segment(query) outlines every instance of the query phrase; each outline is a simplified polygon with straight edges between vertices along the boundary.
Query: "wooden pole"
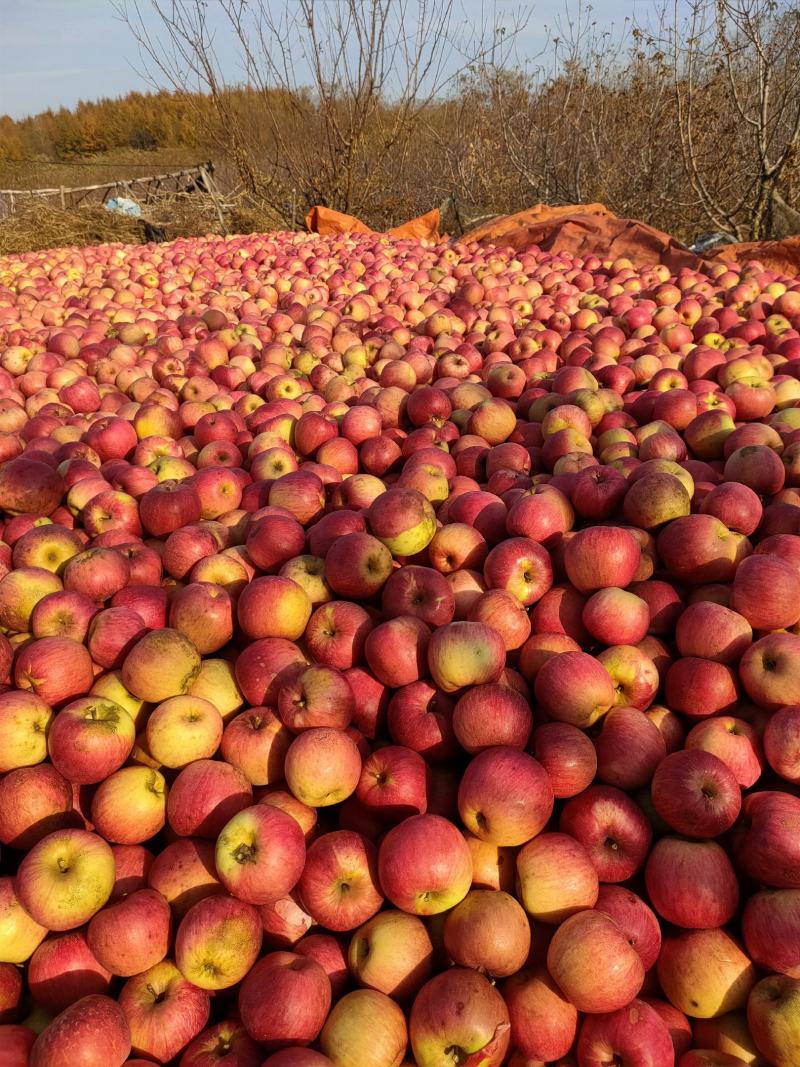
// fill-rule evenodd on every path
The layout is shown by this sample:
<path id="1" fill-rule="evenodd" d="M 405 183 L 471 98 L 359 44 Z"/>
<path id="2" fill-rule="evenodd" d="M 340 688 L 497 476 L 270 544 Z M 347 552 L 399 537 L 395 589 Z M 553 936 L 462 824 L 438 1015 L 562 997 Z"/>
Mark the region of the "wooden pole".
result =
<path id="1" fill-rule="evenodd" d="M 229 232 L 225 222 L 212 179 L 203 166 L 200 166 L 200 176 L 208 193 L 211 197 L 222 231 L 223 235 L 228 236 Z"/>

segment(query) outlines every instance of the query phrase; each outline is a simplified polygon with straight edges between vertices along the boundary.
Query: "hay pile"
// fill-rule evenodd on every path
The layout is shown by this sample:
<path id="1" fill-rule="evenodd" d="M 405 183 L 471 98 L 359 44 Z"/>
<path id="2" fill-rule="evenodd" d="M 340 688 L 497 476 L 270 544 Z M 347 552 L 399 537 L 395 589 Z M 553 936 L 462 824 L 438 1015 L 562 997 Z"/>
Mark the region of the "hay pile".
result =
<path id="1" fill-rule="evenodd" d="M 159 238 L 169 241 L 179 237 L 202 236 L 223 231 L 212 197 L 194 194 L 174 197 L 143 206 L 143 218 L 137 219 L 109 212 L 101 205 L 95 204 L 64 210 L 47 201 L 38 201 L 0 220 L 0 255 L 60 247 L 85 246 L 104 243 L 144 244 L 153 238 L 153 226 Z M 224 227 L 230 233 L 264 232 L 284 228 L 280 219 L 270 211 L 233 204 L 223 206 Z"/>

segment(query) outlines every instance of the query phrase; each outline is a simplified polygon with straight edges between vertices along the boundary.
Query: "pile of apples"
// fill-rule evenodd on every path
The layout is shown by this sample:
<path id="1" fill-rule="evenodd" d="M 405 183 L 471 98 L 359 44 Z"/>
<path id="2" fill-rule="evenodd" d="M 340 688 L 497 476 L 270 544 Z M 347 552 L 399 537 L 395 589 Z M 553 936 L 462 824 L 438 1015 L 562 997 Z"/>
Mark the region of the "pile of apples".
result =
<path id="1" fill-rule="evenodd" d="M 32 253 L 0 260 L 0 1067 L 501 1067 L 798 1067 L 800 1048 L 800 282 L 751 264 L 679 272 L 617 260 L 363 236 L 278 234 Z"/>

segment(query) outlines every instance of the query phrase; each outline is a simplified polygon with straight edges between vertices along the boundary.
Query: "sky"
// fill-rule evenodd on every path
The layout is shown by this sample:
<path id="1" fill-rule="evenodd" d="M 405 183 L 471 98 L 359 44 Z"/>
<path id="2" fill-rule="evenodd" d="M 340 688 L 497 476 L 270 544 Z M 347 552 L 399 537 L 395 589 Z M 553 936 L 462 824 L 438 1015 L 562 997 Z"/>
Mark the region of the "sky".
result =
<path id="1" fill-rule="evenodd" d="M 130 30 L 116 15 L 111 0 L 0 0 L 0 113 L 19 118 L 51 108 L 74 106 L 78 101 L 120 96 L 129 91 L 153 88 L 143 75 L 143 65 Z M 522 55 L 535 56 L 546 40 L 547 28 L 563 17 L 568 5 L 564 0 L 537 0 L 526 3 L 530 17 L 518 48 Z M 621 29 L 626 18 L 652 5 L 649 0 L 593 0 L 591 18 L 604 27 Z M 477 20 L 495 8 L 500 19 L 508 18 L 523 5 L 519 0 L 459 0 L 466 20 Z M 226 43 L 222 19 L 216 0 L 207 0 L 208 18 L 220 28 L 219 45 L 225 76 L 236 81 L 239 69 L 235 49 Z M 293 0 L 266 0 L 275 8 Z M 139 0 L 142 11 L 149 11 L 149 0 Z M 154 28 L 158 21 L 148 15 L 149 24 Z"/>

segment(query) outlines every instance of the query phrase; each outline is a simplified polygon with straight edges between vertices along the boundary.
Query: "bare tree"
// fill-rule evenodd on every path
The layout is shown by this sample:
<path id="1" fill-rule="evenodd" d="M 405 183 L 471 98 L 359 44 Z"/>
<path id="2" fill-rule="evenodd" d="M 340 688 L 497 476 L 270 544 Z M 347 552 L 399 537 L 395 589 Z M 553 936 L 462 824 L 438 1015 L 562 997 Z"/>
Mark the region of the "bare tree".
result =
<path id="1" fill-rule="evenodd" d="M 672 15 L 650 39 L 663 47 L 671 69 L 676 123 L 682 160 L 690 186 L 709 223 L 740 239 L 760 240 L 772 234 L 775 207 L 782 179 L 800 144 L 800 7 L 775 0 L 693 0 L 686 18 L 682 20 L 677 0 Z"/>
<path id="2" fill-rule="evenodd" d="M 470 63 L 483 62 L 506 31 L 485 21 L 475 30 L 459 15 L 455 0 L 299 0 L 279 6 L 272 0 L 216 0 L 240 61 L 241 84 L 226 80 L 203 0 L 122 0 L 117 10 L 133 31 L 153 78 L 179 90 L 199 90 L 212 95 L 223 139 L 247 192 L 268 203 L 288 222 L 296 199 L 300 206 L 325 205 L 347 212 L 365 212 L 381 223 L 392 222 L 392 184 L 399 185 L 424 117 Z M 239 107 L 242 84 L 258 101 L 258 109 L 249 113 Z M 509 35 L 518 33 L 525 19 L 515 17 Z M 150 30 L 146 10 L 155 15 L 157 31 Z"/>

